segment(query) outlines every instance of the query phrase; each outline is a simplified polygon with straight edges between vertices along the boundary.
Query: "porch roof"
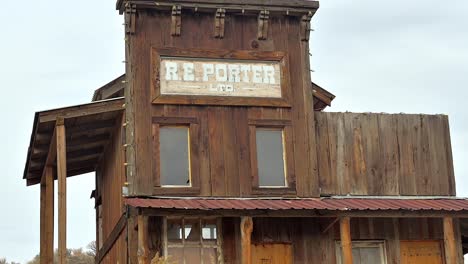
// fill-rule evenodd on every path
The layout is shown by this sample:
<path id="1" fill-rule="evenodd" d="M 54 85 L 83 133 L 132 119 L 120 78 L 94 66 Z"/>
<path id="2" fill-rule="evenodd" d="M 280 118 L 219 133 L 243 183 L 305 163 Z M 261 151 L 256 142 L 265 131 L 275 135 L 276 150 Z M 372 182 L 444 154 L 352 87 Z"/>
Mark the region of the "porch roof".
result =
<path id="1" fill-rule="evenodd" d="M 46 164 L 51 163 L 52 166 L 56 166 L 55 145 L 55 126 L 57 118 L 63 118 L 66 128 L 67 176 L 72 176 L 86 173 L 94 171 L 106 147 L 117 124 L 118 118 L 122 115 L 124 108 L 124 98 L 116 98 L 114 99 L 98 101 L 92 103 L 36 112 L 23 176 L 26 181 L 28 186 L 36 184 L 40 182 Z"/>
<path id="2" fill-rule="evenodd" d="M 211 198 L 189 197 L 185 198 L 177 197 L 158 197 L 156 198 L 126 198 L 126 204 L 135 208 L 145 208 L 175 210 L 195 210 L 199 211 L 224 210 L 244 210 L 289 211 L 298 211 L 307 210 L 345 212 L 367 212 L 371 211 L 376 212 L 394 212 L 398 211 L 452 213 L 468 213 L 468 199 L 457 198 L 453 197 L 441 197 L 433 198 L 429 197 L 421 198 L 391 197 L 377 198 L 346 198 L 342 197 L 318 198 L 279 199 L 269 198 Z"/>

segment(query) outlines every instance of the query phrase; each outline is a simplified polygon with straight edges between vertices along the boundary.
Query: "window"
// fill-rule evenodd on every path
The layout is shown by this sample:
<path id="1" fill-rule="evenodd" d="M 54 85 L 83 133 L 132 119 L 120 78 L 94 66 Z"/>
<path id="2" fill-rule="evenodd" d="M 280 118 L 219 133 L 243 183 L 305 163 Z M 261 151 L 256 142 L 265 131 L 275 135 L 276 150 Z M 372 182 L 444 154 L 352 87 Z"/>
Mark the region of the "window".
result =
<path id="1" fill-rule="evenodd" d="M 189 129 L 188 127 L 182 126 L 162 126 L 159 128 L 160 166 L 160 180 L 161 186 L 171 187 L 172 186 L 191 186 L 190 160 Z"/>
<path id="2" fill-rule="evenodd" d="M 366 264 L 386 264 L 385 245 L 384 241 L 352 241 L 353 263 Z M 337 263 L 340 264 L 342 263 L 341 245 L 339 241 L 336 244 L 336 251 Z"/>
<path id="3" fill-rule="evenodd" d="M 256 151 L 258 175 L 258 183 L 259 187 L 287 187 L 286 176 L 286 171 L 284 147 L 284 137 L 283 129 L 267 128 L 256 128 Z"/>
<path id="4" fill-rule="evenodd" d="M 170 261 L 181 264 L 197 263 L 206 264 L 214 264 L 218 263 L 218 258 L 222 256 L 220 242 L 218 238 L 218 233 L 219 219 L 187 218 L 166 218 L 165 223 L 165 256 L 167 256 Z"/>

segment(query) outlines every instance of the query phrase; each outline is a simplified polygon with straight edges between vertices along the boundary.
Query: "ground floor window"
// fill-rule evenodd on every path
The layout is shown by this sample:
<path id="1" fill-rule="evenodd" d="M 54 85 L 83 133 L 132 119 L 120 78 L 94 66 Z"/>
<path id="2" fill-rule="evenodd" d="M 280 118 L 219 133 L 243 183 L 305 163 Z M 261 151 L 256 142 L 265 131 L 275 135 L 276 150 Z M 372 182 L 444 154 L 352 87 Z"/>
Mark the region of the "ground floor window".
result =
<path id="1" fill-rule="evenodd" d="M 384 241 L 352 241 L 353 263 L 368 264 L 386 264 L 385 244 Z M 337 263 L 340 264 L 342 263 L 342 258 L 341 245 L 340 241 L 336 241 L 336 251 Z"/>
<path id="2" fill-rule="evenodd" d="M 192 218 L 188 217 L 180 218 L 175 218 L 169 217 L 164 219 L 164 249 L 165 255 L 169 260 L 178 264 L 187 264 L 191 263 L 212 264 L 221 263 L 222 256 L 221 247 L 221 241 L 220 230 L 221 220 L 214 218 Z"/>

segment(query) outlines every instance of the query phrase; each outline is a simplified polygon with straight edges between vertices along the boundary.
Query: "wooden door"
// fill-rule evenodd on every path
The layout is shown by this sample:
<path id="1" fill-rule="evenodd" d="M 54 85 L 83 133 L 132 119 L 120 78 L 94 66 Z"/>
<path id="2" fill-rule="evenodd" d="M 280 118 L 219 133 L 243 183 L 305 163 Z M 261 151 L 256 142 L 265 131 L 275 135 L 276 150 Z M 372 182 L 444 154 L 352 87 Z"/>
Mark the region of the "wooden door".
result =
<path id="1" fill-rule="evenodd" d="M 292 255 L 292 244 L 286 244 L 280 243 L 282 244 L 256 244 L 252 245 L 252 264 L 293 264 Z"/>
<path id="2" fill-rule="evenodd" d="M 441 264 L 445 263 L 443 259 L 443 254 L 442 243 L 439 241 L 401 241 L 400 246 L 401 264 Z"/>

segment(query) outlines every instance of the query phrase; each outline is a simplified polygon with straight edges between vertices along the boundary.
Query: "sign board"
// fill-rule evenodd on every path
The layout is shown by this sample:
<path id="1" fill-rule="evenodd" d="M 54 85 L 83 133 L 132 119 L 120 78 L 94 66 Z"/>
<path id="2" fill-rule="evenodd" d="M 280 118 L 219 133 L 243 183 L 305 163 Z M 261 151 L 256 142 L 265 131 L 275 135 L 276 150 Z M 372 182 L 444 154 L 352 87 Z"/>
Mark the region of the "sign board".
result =
<path id="1" fill-rule="evenodd" d="M 221 59 L 195 58 L 173 57 L 165 57 L 161 56 L 159 68 L 160 91 L 161 95 L 189 95 L 212 96 L 248 97 L 271 98 L 282 98 L 281 83 L 281 63 L 278 61 L 257 61 L 243 60 Z"/>

